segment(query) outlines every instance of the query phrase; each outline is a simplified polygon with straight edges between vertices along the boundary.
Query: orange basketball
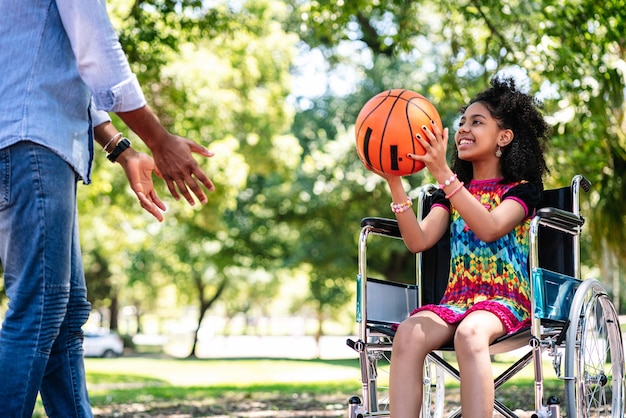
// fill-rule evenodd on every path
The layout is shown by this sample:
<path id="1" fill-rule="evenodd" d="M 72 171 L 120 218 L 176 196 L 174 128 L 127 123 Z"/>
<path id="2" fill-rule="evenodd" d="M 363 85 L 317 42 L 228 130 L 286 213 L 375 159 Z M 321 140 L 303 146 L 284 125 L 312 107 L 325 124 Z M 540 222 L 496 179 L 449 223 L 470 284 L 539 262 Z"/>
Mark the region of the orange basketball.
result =
<path id="1" fill-rule="evenodd" d="M 424 155 L 425 151 L 416 138 L 418 133 L 424 138 L 429 139 L 420 127 L 425 126 L 430 129 L 432 120 L 443 130 L 441 119 L 434 105 L 422 95 L 413 91 L 404 89 L 393 89 L 379 93 L 368 101 L 363 107 L 358 115 L 355 129 L 357 153 L 364 164 L 370 169 L 376 172 L 402 176 L 413 174 L 424 168 L 423 164 L 407 157 L 408 153 Z"/>

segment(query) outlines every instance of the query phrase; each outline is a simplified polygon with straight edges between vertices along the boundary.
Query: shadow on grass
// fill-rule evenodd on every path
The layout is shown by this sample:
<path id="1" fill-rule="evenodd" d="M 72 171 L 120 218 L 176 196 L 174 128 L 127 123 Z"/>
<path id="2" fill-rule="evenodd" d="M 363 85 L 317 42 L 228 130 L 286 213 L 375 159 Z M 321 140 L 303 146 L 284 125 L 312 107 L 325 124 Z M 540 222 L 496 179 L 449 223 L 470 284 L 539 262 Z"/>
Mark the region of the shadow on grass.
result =
<path id="1" fill-rule="evenodd" d="M 107 393 L 92 396 L 95 416 L 100 418 L 163 417 L 215 417 L 247 417 L 258 416 L 279 418 L 280 417 L 345 417 L 348 397 L 359 393 L 359 387 L 353 383 L 338 382 L 333 384 L 285 384 L 240 386 L 234 385 L 227 385 L 212 387 L 178 387 L 166 386 L 127 390 L 114 390 Z M 498 399 L 512 410 L 531 411 L 534 407 L 534 401 L 532 381 L 522 381 L 506 385 L 498 394 Z M 459 390 L 457 386 L 446 390 L 446 410 L 453 410 L 459 406 Z M 559 391 L 555 386 L 558 382 L 546 382 L 546 393 L 555 394 Z"/>
<path id="2" fill-rule="evenodd" d="M 348 398 L 360 391 L 358 376 L 359 365 L 357 359 L 311 360 L 264 358 L 188 359 L 150 358 L 140 356 L 106 361 L 93 361 L 87 366 L 90 397 L 96 417 L 192 417 L 220 416 L 227 417 L 247 417 L 255 411 L 263 411 L 264 417 L 296 416 L 311 417 L 344 417 Z M 336 377 L 344 376 L 346 371 L 354 370 L 354 378 Z M 307 381 L 312 375 L 315 380 Z"/>
<path id="3" fill-rule="evenodd" d="M 284 417 L 346 417 L 347 401 L 352 395 L 361 395 L 358 359 L 324 359 L 310 360 L 265 358 L 185 359 L 162 358 L 158 359 L 130 358 L 94 362 L 99 367 L 98 371 L 88 373 L 91 400 L 96 418 L 137 418 L 152 417 L 169 418 L 218 417 L 222 418 L 265 417 L 279 418 Z M 534 408 L 533 379 L 517 377 L 498 391 L 497 399 L 513 410 L 529 411 Z M 231 382 L 181 384 L 180 376 L 190 372 L 197 376 L 205 374 L 230 374 Z M 459 405 L 459 385 L 453 383 L 446 388 L 446 407 L 453 409 Z M 563 383 L 555 379 L 545 379 L 545 396 L 562 396 Z M 339 378 L 334 380 L 331 372 L 334 368 L 355 370 L 354 379 Z M 292 373 L 293 380 L 288 382 L 272 382 L 272 374 L 286 371 Z M 310 370 L 321 370 L 324 381 L 305 381 Z M 260 374 L 261 381 L 246 382 L 245 375 Z"/>
<path id="4" fill-rule="evenodd" d="M 209 416 L 232 417 L 243 417 L 252 416 L 260 411 L 265 411 L 262 417 L 345 417 L 347 399 L 358 390 L 358 385 L 346 385 L 338 382 L 333 384 L 281 384 L 240 386 L 236 385 L 223 385 L 212 387 L 194 387 L 150 386 L 139 389 L 119 389 L 95 394 L 91 396 L 95 417 L 105 418 L 158 417 L 205 417 Z"/>

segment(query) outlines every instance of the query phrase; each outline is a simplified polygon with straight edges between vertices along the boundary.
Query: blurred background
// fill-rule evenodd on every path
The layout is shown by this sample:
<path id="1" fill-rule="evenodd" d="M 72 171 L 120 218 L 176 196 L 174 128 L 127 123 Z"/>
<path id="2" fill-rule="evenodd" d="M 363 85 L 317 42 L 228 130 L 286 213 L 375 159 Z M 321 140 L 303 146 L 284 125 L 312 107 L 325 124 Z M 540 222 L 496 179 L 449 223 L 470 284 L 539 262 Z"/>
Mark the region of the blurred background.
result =
<path id="1" fill-rule="evenodd" d="M 80 223 L 86 273 L 93 310 L 87 330 L 120 335 L 127 350 L 163 352 L 176 357 L 196 357 L 257 355 L 261 346 L 283 347 L 283 338 L 303 357 L 354 355 L 344 346 L 345 336 L 355 334 L 356 243 L 363 216 L 390 216 L 390 197 L 381 178 L 365 170 L 354 149 L 354 124 L 360 108 L 370 97 L 388 88 L 408 88 L 432 100 L 447 127 L 454 128 L 460 108 L 498 72 L 514 75 L 520 86 L 540 98 L 555 133 L 547 155 L 550 171 L 545 187 L 566 187 L 574 174 L 584 174 L 594 184 L 582 203 L 586 220 L 582 257 L 586 276 L 598 277 L 609 290 L 620 313 L 625 311 L 624 291 L 626 152 L 626 17 L 622 0 L 475 1 L 267 0 L 109 0 L 108 7 L 123 46 L 143 86 L 149 103 L 170 130 L 206 145 L 216 156 L 200 162 L 217 186 L 205 206 L 175 202 L 157 179 L 160 195 L 169 207 L 162 225 L 140 209 L 120 168 L 109 163 L 101 152 L 96 155 L 93 185 L 80 187 Z M 369 247 L 379 255 L 369 269 L 380 277 L 403 276 L 409 280 L 414 271 L 414 259 L 401 244 Z M 433 181 L 424 171 L 406 178 L 407 190 Z M 141 142 L 128 133 L 137 147 Z"/>

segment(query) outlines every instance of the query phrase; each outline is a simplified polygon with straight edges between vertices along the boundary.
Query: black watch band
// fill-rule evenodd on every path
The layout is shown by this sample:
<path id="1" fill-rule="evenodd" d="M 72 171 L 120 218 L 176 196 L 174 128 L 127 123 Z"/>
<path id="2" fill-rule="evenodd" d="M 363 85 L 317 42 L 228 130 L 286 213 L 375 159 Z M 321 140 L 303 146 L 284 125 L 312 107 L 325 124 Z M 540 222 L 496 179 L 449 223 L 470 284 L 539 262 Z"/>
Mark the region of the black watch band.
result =
<path id="1" fill-rule="evenodd" d="M 116 162 L 117 159 L 122 152 L 131 146 L 131 143 L 129 139 L 124 137 L 119 141 L 114 149 L 111 153 L 107 155 L 107 158 L 112 162 Z"/>

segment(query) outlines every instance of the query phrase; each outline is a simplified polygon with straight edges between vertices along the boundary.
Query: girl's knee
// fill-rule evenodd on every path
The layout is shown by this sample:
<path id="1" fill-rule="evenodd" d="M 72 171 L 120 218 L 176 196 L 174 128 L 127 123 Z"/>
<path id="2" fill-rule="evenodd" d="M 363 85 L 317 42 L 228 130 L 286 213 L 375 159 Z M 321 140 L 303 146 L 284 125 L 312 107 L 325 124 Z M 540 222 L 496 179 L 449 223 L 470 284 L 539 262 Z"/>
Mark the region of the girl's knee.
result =
<path id="1" fill-rule="evenodd" d="M 464 326 L 461 324 L 457 329 L 454 336 L 454 341 L 455 351 L 467 353 L 481 351 L 489 348 L 489 339 L 481 331 L 479 327 L 475 326 Z"/>
<path id="2" fill-rule="evenodd" d="M 412 340 L 413 340 L 412 329 L 413 327 L 408 325 L 405 321 L 398 326 L 398 327 L 394 336 L 393 341 L 393 347 L 394 351 L 398 351 L 403 350 L 413 345 Z"/>
<path id="3" fill-rule="evenodd" d="M 478 311 L 468 316 L 458 324 L 454 337 L 454 341 L 455 347 L 470 350 L 481 350 L 488 349 L 489 345 L 497 338 L 505 334 L 506 331 L 501 321 L 494 315 L 490 313 Z"/>
<path id="4" fill-rule="evenodd" d="M 411 321 L 405 321 L 399 325 L 393 340 L 393 349 L 394 353 L 399 354 L 406 352 L 410 352 L 417 355 L 423 354 L 425 356 L 430 351 L 428 348 L 428 337 L 420 325 Z"/>

